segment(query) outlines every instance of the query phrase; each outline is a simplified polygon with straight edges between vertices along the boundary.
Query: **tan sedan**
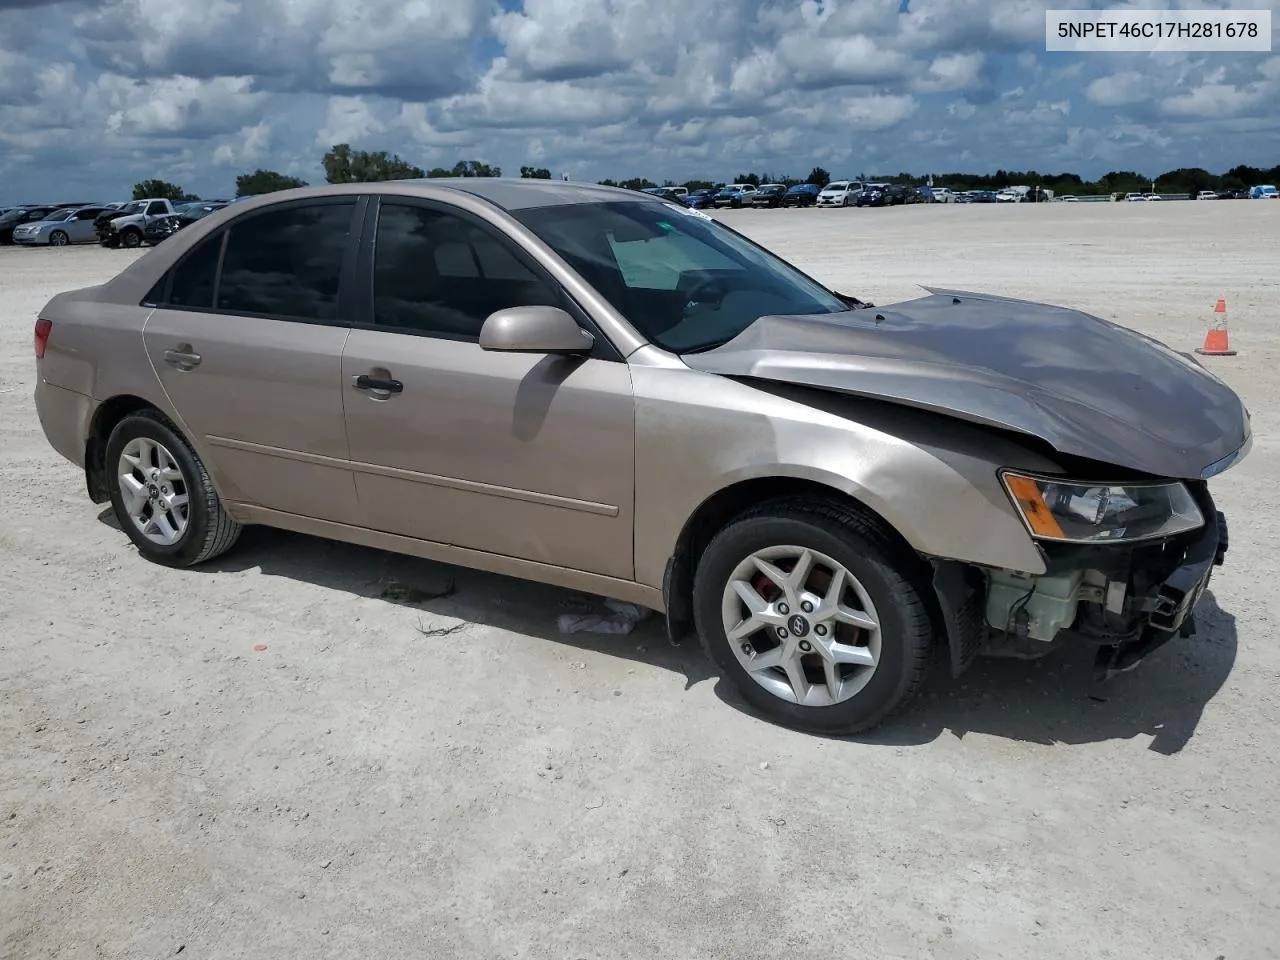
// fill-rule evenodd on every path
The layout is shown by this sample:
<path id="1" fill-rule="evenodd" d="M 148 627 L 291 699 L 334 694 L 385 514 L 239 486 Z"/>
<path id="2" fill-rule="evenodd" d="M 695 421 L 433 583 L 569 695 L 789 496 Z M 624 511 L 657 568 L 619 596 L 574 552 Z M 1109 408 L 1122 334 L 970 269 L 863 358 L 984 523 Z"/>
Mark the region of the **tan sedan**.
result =
<path id="1" fill-rule="evenodd" d="M 936 643 L 958 674 L 979 651 L 1038 657 L 1064 643 L 1095 643 L 1103 671 L 1124 670 L 1191 623 L 1192 609 L 1227 544 L 1206 480 L 1245 455 L 1249 420 L 1236 395 L 1190 359 L 1100 319 L 1048 306 L 946 291 L 880 309 L 834 292 L 703 213 L 634 192 L 566 183 L 472 178 L 313 187 L 238 202 L 191 225 L 102 285 L 55 296 L 35 322 L 39 417 L 53 448 L 84 469 L 90 499 L 110 504 L 140 553 L 161 564 L 193 565 L 231 548 L 243 524 L 265 524 L 594 592 L 664 611 L 674 641 L 694 628 L 721 669 L 767 715 L 798 728 L 845 732 L 873 726 L 917 689 Z"/>

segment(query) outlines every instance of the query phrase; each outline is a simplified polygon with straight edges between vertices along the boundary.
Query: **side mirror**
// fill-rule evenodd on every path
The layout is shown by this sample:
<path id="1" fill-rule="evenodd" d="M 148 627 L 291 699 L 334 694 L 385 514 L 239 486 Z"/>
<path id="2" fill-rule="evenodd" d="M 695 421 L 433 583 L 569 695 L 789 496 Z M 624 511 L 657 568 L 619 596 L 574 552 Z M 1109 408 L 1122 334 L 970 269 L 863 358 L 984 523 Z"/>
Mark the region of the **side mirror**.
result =
<path id="1" fill-rule="evenodd" d="M 589 352 L 594 344 L 594 337 L 586 331 L 564 310 L 547 306 L 526 306 L 498 310 L 486 319 L 480 331 L 479 344 L 482 349 L 494 351 L 577 354 Z"/>

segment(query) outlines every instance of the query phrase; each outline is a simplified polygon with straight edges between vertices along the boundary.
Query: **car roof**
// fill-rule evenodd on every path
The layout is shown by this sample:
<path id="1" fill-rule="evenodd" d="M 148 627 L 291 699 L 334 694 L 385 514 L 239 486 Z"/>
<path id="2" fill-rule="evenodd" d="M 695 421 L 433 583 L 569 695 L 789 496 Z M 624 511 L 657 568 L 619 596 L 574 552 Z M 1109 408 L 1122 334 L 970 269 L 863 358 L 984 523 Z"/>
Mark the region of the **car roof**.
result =
<path id="1" fill-rule="evenodd" d="M 636 200 L 638 191 L 592 184 L 530 179 L 459 177 L 455 178 L 430 178 L 351 185 L 362 187 L 368 192 L 401 192 L 406 185 L 419 185 L 458 191 L 478 197 L 509 211 L 539 207 L 581 203 Z M 323 193 L 324 188 L 312 188 Z"/>

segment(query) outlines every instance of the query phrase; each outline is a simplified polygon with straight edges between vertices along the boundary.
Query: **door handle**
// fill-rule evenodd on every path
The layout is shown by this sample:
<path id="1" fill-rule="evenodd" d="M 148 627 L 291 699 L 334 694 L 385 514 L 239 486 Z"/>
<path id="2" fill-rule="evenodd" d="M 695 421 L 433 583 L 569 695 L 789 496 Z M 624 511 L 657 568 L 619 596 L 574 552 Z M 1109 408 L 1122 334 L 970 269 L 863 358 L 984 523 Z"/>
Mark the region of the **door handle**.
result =
<path id="1" fill-rule="evenodd" d="M 177 349 L 165 351 L 164 358 L 167 363 L 181 370 L 190 370 L 199 364 L 202 358 L 199 354 L 194 352 L 190 344 L 181 344 Z"/>
<path id="2" fill-rule="evenodd" d="M 353 377 L 355 388 L 363 390 L 374 390 L 397 394 L 403 392 L 403 384 L 400 380 L 375 378 L 364 374 Z"/>

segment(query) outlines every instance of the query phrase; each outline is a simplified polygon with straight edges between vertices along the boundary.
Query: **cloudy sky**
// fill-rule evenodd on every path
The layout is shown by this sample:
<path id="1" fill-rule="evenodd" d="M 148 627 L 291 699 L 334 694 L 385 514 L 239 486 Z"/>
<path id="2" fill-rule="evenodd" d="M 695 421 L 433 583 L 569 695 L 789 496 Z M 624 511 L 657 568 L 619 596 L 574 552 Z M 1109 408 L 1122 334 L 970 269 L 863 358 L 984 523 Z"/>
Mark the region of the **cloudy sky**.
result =
<path id="1" fill-rule="evenodd" d="M 1013 169 L 1074 170 L 1091 177 L 1116 168 L 1152 173 L 1176 167 L 1280 164 L 1280 43 L 1272 54 L 1051 54 L 1044 51 L 1044 7 L 1088 7 L 1085 0 L 371 0 L 0 0 L 0 201 L 126 197 L 137 180 L 158 175 L 205 196 L 231 195 L 236 173 L 263 166 L 322 182 L 319 159 L 333 142 L 393 151 L 427 168 L 472 158 L 501 165 L 510 176 L 529 163 L 580 179 L 635 176 L 726 179 L 747 168 L 803 176 L 817 163 L 837 174 Z M 1176 2 L 1133 5 L 1280 8 L 1280 0 Z"/>

